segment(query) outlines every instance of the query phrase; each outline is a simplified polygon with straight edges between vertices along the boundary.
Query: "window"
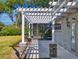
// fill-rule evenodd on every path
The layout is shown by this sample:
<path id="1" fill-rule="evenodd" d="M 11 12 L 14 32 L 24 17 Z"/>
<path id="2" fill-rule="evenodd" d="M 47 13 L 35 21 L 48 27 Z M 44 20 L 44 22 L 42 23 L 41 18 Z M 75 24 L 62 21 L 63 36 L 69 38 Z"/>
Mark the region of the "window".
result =
<path id="1" fill-rule="evenodd" d="M 59 23 L 55 23 L 55 30 L 61 30 L 61 24 Z"/>

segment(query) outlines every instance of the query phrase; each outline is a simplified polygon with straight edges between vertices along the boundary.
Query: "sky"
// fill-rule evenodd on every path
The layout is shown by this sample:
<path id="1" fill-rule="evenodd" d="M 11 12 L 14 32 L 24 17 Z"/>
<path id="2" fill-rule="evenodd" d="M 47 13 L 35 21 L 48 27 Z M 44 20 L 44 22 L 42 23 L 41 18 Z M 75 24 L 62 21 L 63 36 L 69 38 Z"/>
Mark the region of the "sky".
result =
<path id="1" fill-rule="evenodd" d="M 6 25 L 8 25 L 12 24 L 12 22 L 9 16 L 7 15 L 9 14 L 4 13 L 2 14 L 0 14 L 0 22 L 2 22 Z"/>

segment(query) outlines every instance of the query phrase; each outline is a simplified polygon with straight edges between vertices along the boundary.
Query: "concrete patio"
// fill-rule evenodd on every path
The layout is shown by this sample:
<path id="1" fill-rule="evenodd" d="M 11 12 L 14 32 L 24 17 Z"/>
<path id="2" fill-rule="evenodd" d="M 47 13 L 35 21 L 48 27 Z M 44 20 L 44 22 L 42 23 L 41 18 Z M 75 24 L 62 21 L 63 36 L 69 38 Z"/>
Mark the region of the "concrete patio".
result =
<path id="1" fill-rule="evenodd" d="M 44 59 L 44 58 L 57 59 L 77 59 L 77 56 L 74 55 L 59 45 L 57 45 L 57 56 L 58 57 L 54 58 L 49 57 L 49 44 L 53 41 L 49 40 L 33 40 L 31 45 L 29 45 L 28 51 L 26 55 L 26 58 L 34 59 L 32 58 L 36 59 L 40 58 Z"/>

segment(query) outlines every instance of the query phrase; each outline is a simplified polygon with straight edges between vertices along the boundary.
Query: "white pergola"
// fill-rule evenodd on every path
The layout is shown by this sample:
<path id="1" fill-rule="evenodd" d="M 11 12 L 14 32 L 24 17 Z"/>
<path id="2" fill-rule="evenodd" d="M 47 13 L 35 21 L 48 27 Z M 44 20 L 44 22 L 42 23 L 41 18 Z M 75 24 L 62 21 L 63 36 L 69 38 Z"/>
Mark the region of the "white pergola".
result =
<path id="1" fill-rule="evenodd" d="M 69 2 L 66 0 L 64 0 L 59 6 L 59 7 L 55 9 L 53 8 L 17 8 L 17 11 L 20 12 L 21 12 L 22 16 L 22 40 L 21 44 L 25 44 L 27 43 L 23 40 L 25 40 L 24 37 L 24 31 L 25 25 L 24 27 L 25 23 L 25 19 L 28 20 L 29 24 L 29 28 L 30 28 L 30 24 L 37 23 L 48 23 L 52 22 L 52 43 L 54 43 L 55 42 L 54 37 L 54 29 L 55 19 L 60 17 L 65 13 L 71 8 L 75 7 L 75 6 L 77 2 L 76 0 L 71 2 Z M 29 33 L 29 39 L 30 37 L 30 31 Z M 63 9 L 63 7 L 64 7 L 64 8 Z"/>
<path id="2" fill-rule="evenodd" d="M 17 10 L 20 11 L 22 15 L 22 40 L 21 44 L 25 44 L 27 43 L 23 40 L 25 40 L 24 37 L 24 31 L 25 25 L 24 27 L 25 23 L 25 21 L 26 19 L 29 23 L 29 27 L 30 29 L 30 24 L 37 23 L 48 23 L 52 22 L 53 18 L 52 19 L 52 15 L 51 11 L 52 13 L 52 8 L 21 8 Z M 53 32 L 52 32 L 54 35 L 54 27 L 52 27 Z M 29 31 L 29 37 L 30 39 L 30 35 L 31 35 Z M 54 37 L 52 40 L 54 41 Z M 32 26 L 32 28 L 33 28 L 33 27 Z"/>

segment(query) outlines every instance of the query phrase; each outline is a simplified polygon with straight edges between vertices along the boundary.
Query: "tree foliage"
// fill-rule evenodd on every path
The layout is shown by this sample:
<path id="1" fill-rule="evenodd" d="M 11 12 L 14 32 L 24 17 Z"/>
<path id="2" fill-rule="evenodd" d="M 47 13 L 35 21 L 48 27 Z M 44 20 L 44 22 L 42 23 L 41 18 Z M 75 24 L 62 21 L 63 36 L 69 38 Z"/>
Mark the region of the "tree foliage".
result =
<path id="1" fill-rule="evenodd" d="M 0 12 L 12 12 L 16 7 L 18 5 L 22 7 L 24 4 L 24 0 L 8 0 L 4 3 L 0 2 Z"/>
<path id="2" fill-rule="evenodd" d="M 49 7 L 49 1 L 52 1 L 50 0 L 33 0 L 33 1 L 29 3 L 34 4 L 39 7 L 45 7 L 43 8 L 48 7 Z M 32 0 L 30 0 L 30 1 L 31 1 Z"/>
<path id="3" fill-rule="evenodd" d="M 0 2 L 0 13 L 7 12 L 11 11 L 11 8 L 3 3 Z"/>
<path id="4" fill-rule="evenodd" d="M 16 8 L 14 7 L 18 5 L 22 7 L 24 4 L 24 0 L 7 0 L 7 1 L 6 5 L 14 9 Z"/>

